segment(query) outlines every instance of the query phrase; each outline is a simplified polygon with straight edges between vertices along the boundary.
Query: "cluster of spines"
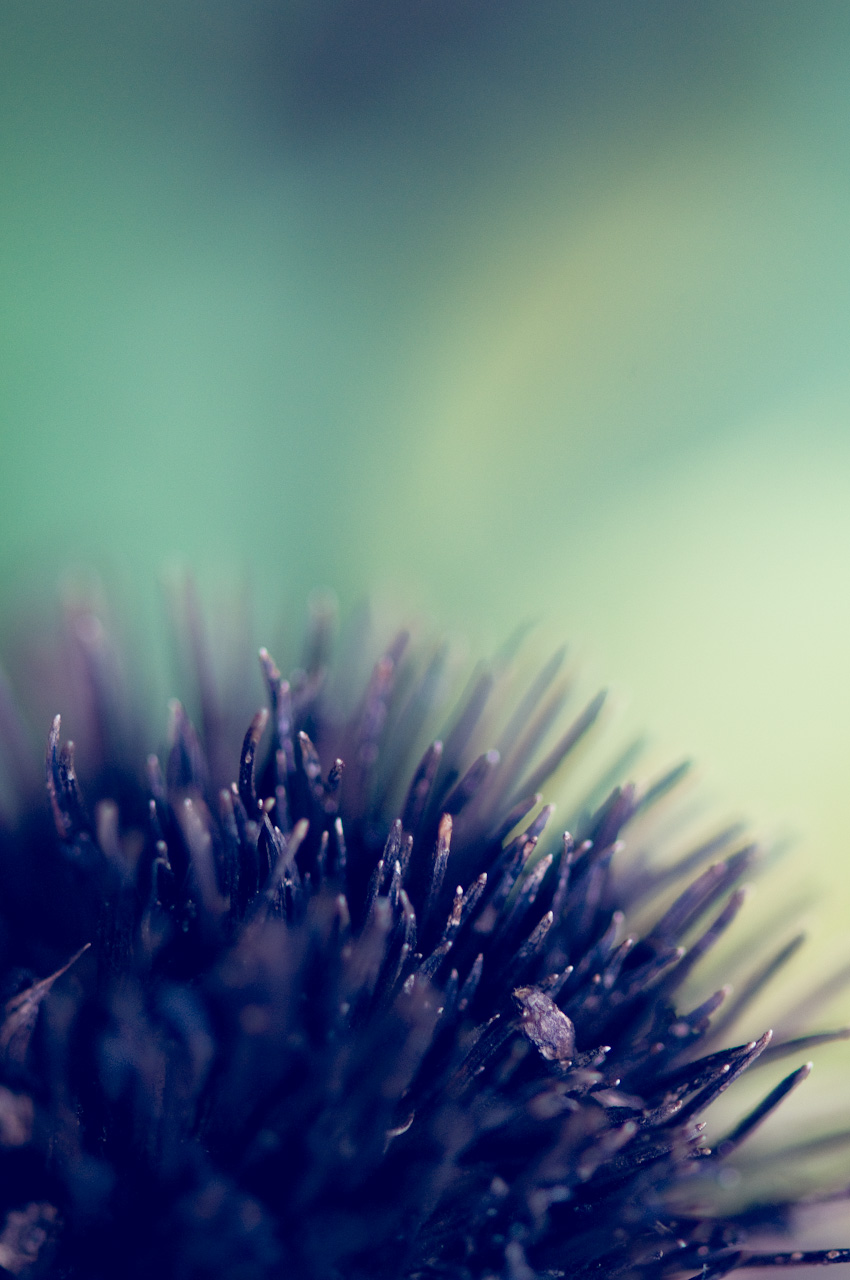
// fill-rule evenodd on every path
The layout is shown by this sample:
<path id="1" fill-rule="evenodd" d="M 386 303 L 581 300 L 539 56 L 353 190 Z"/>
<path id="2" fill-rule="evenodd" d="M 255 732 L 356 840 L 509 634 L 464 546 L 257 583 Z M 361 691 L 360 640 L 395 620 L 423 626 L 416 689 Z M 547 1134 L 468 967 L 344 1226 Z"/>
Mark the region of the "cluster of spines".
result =
<path id="1" fill-rule="evenodd" d="M 263 1114 L 234 1139 L 220 1086 L 236 1047 L 219 1042 L 220 1062 L 174 1112 L 185 1137 L 226 1166 L 239 1146 L 241 1183 L 296 1242 L 294 1256 L 318 1275 L 504 1277 L 549 1276 L 719 1277 L 741 1267 L 848 1261 L 848 1251 L 756 1253 L 739 1246 L 750 1225 L 781 1225 L 791 1207 L 777 1202 L 726 1215 L 672 1213 L 665 1200 L 686 1179 L 729 1157 L 809 1071 L 795 1069 L 710 1152 L 698 1117 L 747 1068 L 847 1032 L 752 1042 L 693 1057 L 716 1041 L 724 1020 L 713 1017 L 730 992 L 723 988 L 683 1015 L 673 999 L 698 962 L 733 922 L 744 900 L 738 883 L 755 856 L 749 845 L 698 871 L 734 839 L 731 831 L 689 853 L 658 882 L 700 871 L 641 939 L 627 936 L 613 863 L 624 827 L 679 779 L 677 770 L 642 795 L 621 787 L 553 851 L 539 852 L 552 807 L 539 808 L 538 789 L 592 726 L 602 705 L 595 698 L 539 765 L 533 758 L 564 698 L 561 689 L 546 697 L 561 659 L 549 663 L 505 729 L 502 752 L 487 750 L 460 768 L 491 691 L 489 673 L 476 680 L 445 744 L 432 741 L 416 767 L 395 821 L 382 812 L 403 752 L 419 731 L 435 674 L 430 666 L 392 726 L 398 751 L 385 742 L 396 676 L 407 641 L 401 636 L 376 665 L 357 714 L 342 731 L 328 719 L 318 660 L 291 687 L 264 650 L 260 654 L 271 710 L 254 715 L 243 742 L 236 782 L 215 795 L 202 743 L 180 705 L 174 703 L 166 768 L 150 757 L 142 850 L 119 827 L 117 808 L 106 799 L 89 815 L 56 717 L 48 743 L 47 788 L 59 843 L 91 879 L 101 902 L 94 949 L 103 972 L 145 983 L 191 982 L 206 1012 L 238 999 L 221 984 L 227 965 L 257 965 L 264 934 L 281 926 L 304 948 L 303 987 L 279 1014 L 294 1042 L 315 1042 L 314 1058 L 328 1074 L 328 1094 L 311 1121 L 278 1114 L 276 1082 Z M 0 1041 L 7 1060 L 23 1067 L 40 1005 L 65 967 L 7 1002 Z M 320 1247 L 308 1221 L 324 1222 L 334 1179 L 345 1187 L 337 1207 L 351 1234 Z M 736 1017 L 793 954 L 788 943 L 754 973 L 731 1010 Z M 355 1229 L 364 1186 L 376 1197 L 365 1219 L 381 1221 L 385 1235 L 366 1242 Z M 298 1194 L 288 1203 L 261 1191 L 271 1170 Z M 379 1051 L 372 1080 L 351 1079 L 351 1063 Z M 319 750 L 335 733 L 344 746 L 325 773 Z M 355 1144 L 357 1187 L 340 1177 L 349 1144 Z M 312 1140 L 309 1124 L 336 1132 L 322 1153 Z M 686 949 L 681 942 L 718 905 L 718 913 Z M 288 1174 L 269 1146 L 290 1148 Z M 374 1133 L 364 1134 L 366 1102 L 374 1106 Z M 268 727 L 272 741 L 261 758 L 258 751 Z M 349 1093 L 329 1087 L 336 1071 Z"/>

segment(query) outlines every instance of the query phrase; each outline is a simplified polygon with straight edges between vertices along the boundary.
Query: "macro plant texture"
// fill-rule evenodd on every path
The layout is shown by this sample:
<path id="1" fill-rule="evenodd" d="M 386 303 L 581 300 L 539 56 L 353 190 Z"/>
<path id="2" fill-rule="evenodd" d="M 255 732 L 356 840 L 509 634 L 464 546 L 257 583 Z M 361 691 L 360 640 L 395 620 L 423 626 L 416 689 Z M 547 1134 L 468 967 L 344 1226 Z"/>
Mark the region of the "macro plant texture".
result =
<path id="1" fill-rule="evenodd" d="M 546 783 L 592 727 L 602 703 L 596 699 L 546 748 L 564 697 L 557 654 L 514 705 L 497 709 L 496 750 L 481 735 L 494 704 L 494 672 L 481 668 L 456 709 L 439 707 L 441 653 L 420 655 L 402 633 L 380 657 L 360 691 L 349 685 L 361 656 L 348 654 L 331 679 L 327 615 L 317 610 L 302 665 L 287 681 L 266 651 L 259 654 L 269 708 L 253 716 L 240 750 L 228 737 L 227 691 L 217 691 L 196 634 L 199 729 L 175 702 L 164 755 L 132 758 L 148 728 L 130 718 L 107 636 L 90 615 L 72 617 L 65 643 L 76 654 L 71 692 L 89 739 L 81 781 L 58 714 L 48 733 L 46 779 L 35 777 L 13 691 L 0 689 L 0 708 L 13 798 L 0 838 L 0 1274 L 77 1280 L 302 1277 L 306 1280 L 674 1280 L 713 1280 L 739 1269 L 850 1262 L 850 1249 L 796 1249 L 793 1200 L 749 1194 L 745 1179 L 732 1210 L 715 1194 L 748 1138 L 808 1073 L 808 1047 L 847 1033 L 805 1029 L 730 1045 L 726 1031 L 791 957 L 797 941 L 753 949 L 735 982 L 689 1007 L 682 992 L 737 915 L 755 850 L 731 828 L 663 863 L 630 848 L 630 831 L 652 831 L 654 807 L 676 786 L 678 770 L 646 789 L 618 785 L 567 834 L 553 824 Z M 755 1109 L 711 1147 L 703 1136 L 705 1112 L 744 1071 L 786 1056 L 792 1069 Z M 761 1242 L 787 1232 L 781 1251 Z M 442 716 L 445 736 L 427 741 Z"/>

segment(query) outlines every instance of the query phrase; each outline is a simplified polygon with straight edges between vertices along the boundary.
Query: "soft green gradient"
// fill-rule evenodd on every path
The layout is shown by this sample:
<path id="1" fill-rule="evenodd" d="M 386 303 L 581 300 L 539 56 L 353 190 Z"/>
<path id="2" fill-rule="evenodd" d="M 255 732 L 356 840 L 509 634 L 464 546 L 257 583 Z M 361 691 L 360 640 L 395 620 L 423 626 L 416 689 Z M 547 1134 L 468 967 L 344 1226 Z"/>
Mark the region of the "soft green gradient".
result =
<path id="1" fill-rule="evenodd" d="M 726 806 L 801 837 L 797 872 L 828 888 L 821 948 L 838 934 L 850 901 L 845 793 L 850 754 L 850 493 L 850 11 L 844 3 L 502 5 L 442 38 L 431 29 L 377 59 L 351 54 L 338 88 L 330 63 L 343 5 L 205 5 L 183 1 L 126 12 L 118 5 L 5 4 L 0 19 L 0 578 L 7 592 L 53 581 L 67 565 L 92 563 L 127 585 L 153 616 L 158 572 L 176 559 L 195 566 L 203 584 L 249 575 L 264 619 L 324 581 L 349 603 L 376 586 L 490 646 L 526 617 L 541 617 L 543 634 L 575 637 L 591 668 L 632 694 L 631 722 L 653 728 L 659 755 L 696 754 Z"/>

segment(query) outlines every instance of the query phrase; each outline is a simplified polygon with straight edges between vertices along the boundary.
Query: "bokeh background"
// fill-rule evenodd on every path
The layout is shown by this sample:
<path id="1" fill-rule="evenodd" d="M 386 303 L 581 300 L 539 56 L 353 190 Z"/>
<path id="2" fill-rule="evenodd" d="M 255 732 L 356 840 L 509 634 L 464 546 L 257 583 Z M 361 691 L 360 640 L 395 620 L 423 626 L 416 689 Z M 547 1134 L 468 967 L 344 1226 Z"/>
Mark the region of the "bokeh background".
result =
<path id="1" fill-rule="evenodd" d="M 146 4 L 5 0 L 0 11 L 0 583 L 6 619 L 20 597 L 52 589 L 67 570 L 91 565 L 129 601 L 142 629 L 160 614 L 160 575 L 190 565 L 208 596 L 250 579 L 261 619 L 293 607 L 318 583 L 333 587 L 345 609 L 369 592 L 433 617 L 486 651 L 526 619 L 537 620 L 540 648 L 565 635 L 592 679 L 611 681 L 626 724 L 648 726 L 658 758 L 697 757 L 716 802 L 774 835 L 796 837 L 793 876 L 823 895 L 813 915 L 816 948 L 841 958 L 850 899 L 850 674 L 850 9 L 844 0 L 427 0 L 146 0 Z"/>

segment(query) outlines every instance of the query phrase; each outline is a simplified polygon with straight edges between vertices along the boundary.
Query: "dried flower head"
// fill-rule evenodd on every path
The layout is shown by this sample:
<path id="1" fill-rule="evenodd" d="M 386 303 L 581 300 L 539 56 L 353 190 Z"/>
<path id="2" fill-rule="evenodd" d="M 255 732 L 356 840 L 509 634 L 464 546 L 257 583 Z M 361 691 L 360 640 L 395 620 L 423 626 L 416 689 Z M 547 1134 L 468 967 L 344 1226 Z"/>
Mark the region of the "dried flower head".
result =
<path id="1" fill-rule="evenodd" d="M 728 987 L 684 1009 L 681 988 L 737 915 L 754 850 L 729 829 L 661 869 L 629 861 L 628 830 L 677 781 L 675 772 L 644 792 L 621 785 L 571 833 L 548 838 L 552 809 L 538 792 L 596 721 L 602 699 L 592 701 L 542 760 L 539 751 L 561 702 L 556 655 L 506 721 L 498 751 L 473 749 L 494 680 L 486 670 L 471 685 L 445 737 L 414 756 L 434 702 L 440 657 L 420 663 L 400 635 L 380 658 L 353 713 L 342 713 L 326 679 L 327 647 L 320 617 L 304 667 L 286 681 L 265 649 L 259 654 L 269 707 L 253 716 L 225 789 L 218 778 L 227 738 L 220 706 L 200 661 L 202 736 L 174 702 L 167 753 L 138 777 L 129 763 L 105 637 L 91 619 L 76 619 L 77 695 L 88 706 L 89 766 L 82 788 L 57 714 L 48 738 L 46 795 L 28 787 L 25 737 L 8 688 L 0 689 L 0 713 L 22 803 L 0 835 L 0 1274 L 77 1280 L 302 1277 L 306 1280 L 714 1279 L 742 1268 L 850 1261 L 850 1250 L 763 1252 L 761 1233 L 792 1228 L 792 1202 L 746 1196 L 725 1212 L 710 1195 L 742 1144 L 809 1071 L 799 1065 L 711 1149 L 701 1119 L 714 1100 L 755 1063 L 801 1054 L 831 1033 L 725 1045 L 724 1030 L 791 956 L 795 942 L 755 962 L 725 1014 Z M 636 906 L 649 925 L 633 936 L 626 925 Z"/>

